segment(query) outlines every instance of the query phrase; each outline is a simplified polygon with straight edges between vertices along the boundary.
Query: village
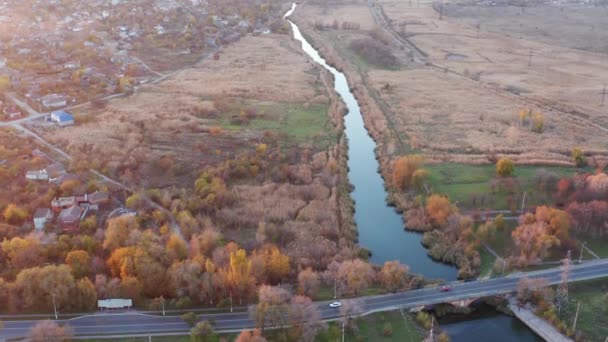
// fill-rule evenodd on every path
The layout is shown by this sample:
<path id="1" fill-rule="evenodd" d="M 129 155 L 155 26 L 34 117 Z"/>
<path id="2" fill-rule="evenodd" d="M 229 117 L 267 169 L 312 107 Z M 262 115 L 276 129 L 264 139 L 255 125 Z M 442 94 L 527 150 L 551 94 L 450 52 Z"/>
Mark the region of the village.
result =
<path id="1" fill-rule="evenodd" d="M 238 40 L 241 36 L 248 33 L 260 34 L 270 33 L 264 12 L 250 13 L 228 12 L 216 15 L 222 11 L 221 2 L 215 6 L 201 0 L 174 1 L 158 0 L 150 7 L 149 2 L 137 1 L 103 0 L 66 2 L 34 0 L 30 1 L 6 1 L 0 4 L 0 37 L 0 90 L 16 93 L 18 98 L 39 112 L 46 112 L 118 94 L 131 92 L 135 86 L 153 81 L 168 72 L 187 66 L 206 54 L 216 52 L 222 46 Z M 27 115 L 5 99 L 0 99 L 0 119 L 11 120 Z M 46 11 L 31 11 L 30 8 L 46 8 Z"/>

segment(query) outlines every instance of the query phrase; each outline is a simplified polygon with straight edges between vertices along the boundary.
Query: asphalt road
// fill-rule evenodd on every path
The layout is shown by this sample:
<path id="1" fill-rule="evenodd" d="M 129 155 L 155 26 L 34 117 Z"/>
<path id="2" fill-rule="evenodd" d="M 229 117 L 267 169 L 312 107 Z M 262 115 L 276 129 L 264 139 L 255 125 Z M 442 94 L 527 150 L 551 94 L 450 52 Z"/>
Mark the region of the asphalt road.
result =
<path id="1" fill-rule="evenodd" d="M 516 290 L 518 281 L 522 278 L 546 278 L 549 284 L 556 284 L 560 282 L 560 268 L 554 268 L 547 270 L 512 274 L 506 277 L 486 280 L 463 282 L 454 282 L 450 284 L 451 290 L 443 293 L 436 288 L 427 288 L 390 294 L 355 298 L 362 310 L 362 315 L 377 312 L 411 308 L 421 306 L 474 298 L 511 293 Z M 65 320 L 59 320 L 60 323 L 70 325 L 78 336 L 88 336 L 112 334 L 117 335 L 142 334 L 154 334 L 170 332 L 189 332 L 189 326 L 181 320 L 179 316 L 158 316 L 131 312 L 129 313 L 105 313 L 93 314 Z M 235 312 L 233 313 L 205 314 L 200 316 L 202 320 L 214 320 L 216 330 L 220 331 L 241 330 L 255 326 L 247 312 Z M 608 259 L 591 261 L 580 265 L 572 266 L 570 280 L 577 281 L 608 277 Z M 36 320 L 20 321 L 4 321 L 4 329 L 0 330 L 0 339 L 17 338 L 26 336 Z M 316 302 L 323 319 L 328 320 L 340 318 L 340 310 L 328 307 L 330 301 Z"/>

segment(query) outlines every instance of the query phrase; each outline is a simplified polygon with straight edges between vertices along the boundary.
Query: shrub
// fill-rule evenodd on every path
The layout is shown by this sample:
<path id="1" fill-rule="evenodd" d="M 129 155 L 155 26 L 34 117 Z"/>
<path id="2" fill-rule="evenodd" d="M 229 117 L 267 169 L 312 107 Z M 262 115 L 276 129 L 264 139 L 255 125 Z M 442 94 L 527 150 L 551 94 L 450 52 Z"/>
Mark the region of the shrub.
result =
<path id="1" fill-rule="evenodd" d="M 581 167 L 585 165 L 585 163 L 584 154 L 582 150 L 578 148 L 574 148 L 572 151 L 572 159 L 573 161 L 577 167 Z"/>
<path id="2" fill-rule="evenodd" d="M 512 174 L 514 170 L 514 165 L 512 161 L 510 159 L 506 158 L 502 158 L 497 162 L 496 166 L 496 170 L 497 174 L 501 177 L 510 177 Z"/>
<path id="3" fill-rule="evenodd" d="M 544 117 L 542 113 L 540 112 L 536 112 L 533 114 L 532 121 L 532 131 L 536 133 L 542 133 L 544 130 Z"/>
<path id="4" fill-rule="evenodd" d="M 392 336 L 393 334 L 393 330 L 392 326 L 390 322 L 388 322 L 384 324 L 383 329 L 383 336 L 388 337 Z"/>
<path id="5" fill-rule="evenodd" d="M 394 68 L 399 66 L 398 59 L 393 54 L 388 47 L 377 41 L 371 38 L 354 39 L 350 44 L 350 48 L 356 53 L 367 61 L 373 64 L 389 68 Z"/>

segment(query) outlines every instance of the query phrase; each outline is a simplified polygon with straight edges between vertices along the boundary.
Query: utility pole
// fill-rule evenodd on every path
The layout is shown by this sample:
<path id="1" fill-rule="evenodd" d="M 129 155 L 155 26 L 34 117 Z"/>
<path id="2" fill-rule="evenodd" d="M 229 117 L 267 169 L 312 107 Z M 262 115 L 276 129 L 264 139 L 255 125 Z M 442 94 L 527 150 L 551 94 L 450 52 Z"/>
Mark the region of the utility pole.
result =
<path id="1" fill-rule="evenodd" d="M 503 258 L 501 258 L 502 262 L 502 275 L 503 277 L 505 272 L 506 266 L 506 260 Z"/>
<path id="2" fill-rule="evenodd" d="M 337 297 L 337 278 L 335 278 L 334 281 L 334 294 L 333 298 L 336 299 Z"/>
<path id="3" fill-rule="evenodd" d="M 572 331 L 574 332 L 576 328 L 577 321 L 580 307 L 580 301 L 578 301 L 577 306 L 577 308 L 573 324 Z"/>
<path id="4" fill-rule="evenodd" d="M 343 320 L 341 327 L 342 337 L 342 342 L 345 342 L 345 324 Z"/>
<path id="5" fill-rule="evenodd" d="M 230 311 L 232 314 L 233 310 L 233 301 L 232 296 L 232 292 L 230 289 Z"/>
<path id="6" fill-rule="evenodd" d="M 586 242 L 582 242 L 581 250 L 580 252 L 579 259 L 578 263 L 581 264 L 582 262 L 583 251 L 585 248 Z"/>
<path id="7" fill-rule="evenodd" d="M 605 102 L 606 94 L 607 92 L 606 85 L 605 83 L 603 88 L 602 95 L 602 100 L 601 105 L 604 106 Z"/>
<path id="8" fill-rule="evenodd" d="M 522 216 L 524 212 L 524 211 L 526 196 L 527 192 L 524 192 L 523 198 L 522 200 L 521 211 Z"/>
<path id="9" fill-rule="evenodd" d="M 529 57 L 528 66 L 529 68 L 532 64 L 533 50 L 534 49 L 530 49 Z"/>
<path id="10" fill-rule="evenodd" d="M 52 294 L 51 293 L 52 299 L 54 310 L 55 319 L 57 320 L 58 318 L 57 308 L 56 307 L 55 296 L 56 295 Z"/>
<path id="11" fill-rule="evenodd" d="M 162 311 L 162 315 L 165 316 L 165 303 L 163 295 L 161 295 L 160 300 L 161 298 Z"/>

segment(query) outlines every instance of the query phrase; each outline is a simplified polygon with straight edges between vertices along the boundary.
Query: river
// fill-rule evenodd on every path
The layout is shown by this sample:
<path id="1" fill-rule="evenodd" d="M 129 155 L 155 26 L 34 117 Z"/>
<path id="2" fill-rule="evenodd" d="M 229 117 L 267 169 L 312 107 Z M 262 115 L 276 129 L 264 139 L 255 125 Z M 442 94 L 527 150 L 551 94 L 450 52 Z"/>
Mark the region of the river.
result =
<path id="1" fill-rule="evenodd" d="M 348 111 L 345 117 L 345 133 L 348 139 L 348 155 L 349 179 L 354 188 L 351 195 L 355 203 L 355 220 L 359 234 L 359 244 L 372 252 L 371 263 L 382 264 L 386 261 L 397 260 L 409 266 L 411 271 L 429 278 L 441 278 L 447 280 L 454 280 L 458 277 L 456 268 L 445 264 L 433 261 L 427 254 L 426 250 L 421 244 L 421 234 L 404 230 L 405 225 L 402 216 L 386 202 L 387 194 L 375 154 L 376 145 L 365 127 L 359 104 L 350 90 L 345 75 L 327 63 L 303 36 L 297 25 L 288 19 L 293 31 L 294 39 L 300 42 L 304 52 L 333 75 L 335 81 L 334 88 L 346 104 Z M 495 313 L 485 315 L 473 320 L 446 323 L 445 328 L 454 341 L 478 341 L 491 339 L 495 342 L 506 341 L 536 341 L 535 335 L 516 319 Z M 283 17 L 288 18 L 296 9 L 296 3 Z"/>

